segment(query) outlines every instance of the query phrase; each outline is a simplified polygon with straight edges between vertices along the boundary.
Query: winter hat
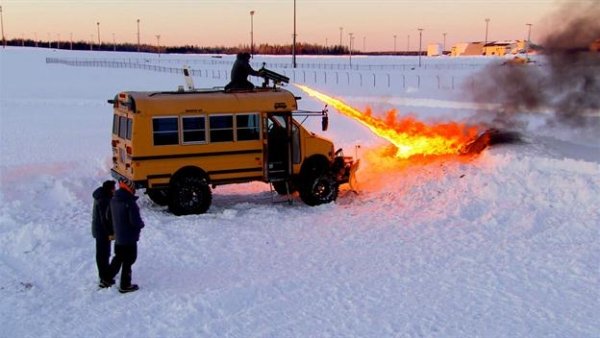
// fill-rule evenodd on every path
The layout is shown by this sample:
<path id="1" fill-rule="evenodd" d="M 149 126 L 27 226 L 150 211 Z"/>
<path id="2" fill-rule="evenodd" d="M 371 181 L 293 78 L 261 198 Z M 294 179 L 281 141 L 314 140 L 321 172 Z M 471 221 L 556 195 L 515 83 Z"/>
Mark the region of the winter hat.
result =
<path id="1" fill-rule="evenodd" d="M 111 192 L 114 188 L 115 189 L 116 182 L 112 180 L 106 180 L 108 181 L 104 181 L 102 185 L 103 190 L 107 192 Z"/>
<path id="2" fill-rule="evenodd" d="M 135 185 L 133 181 L 126 179 L 125 180 L 124 178 L 119 180 L 119 186 L 120 188 L 128 190 L 132 192 L 135 190 Z"/>

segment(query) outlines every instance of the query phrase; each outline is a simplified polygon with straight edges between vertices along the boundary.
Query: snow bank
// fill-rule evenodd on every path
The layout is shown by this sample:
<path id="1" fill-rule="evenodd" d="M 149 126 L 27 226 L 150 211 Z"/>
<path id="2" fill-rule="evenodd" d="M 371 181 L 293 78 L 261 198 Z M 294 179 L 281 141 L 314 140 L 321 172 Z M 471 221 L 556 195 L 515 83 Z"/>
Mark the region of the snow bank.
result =
<path id="1" fill-rule="evenodd" d="M 260 183 L 216 187 L 212 209 L 202 215 L 175 217 L 142 196 L 139 201 L 147 227 L 143 230 L 132 278 L 141 285 L 141 291 L 123 296 L 114 289 L 97 290 L 93 240 L 90 233 L 91 191 L 109 177 L 111 108 L 105 101 L 121 90 L 173 89 L 184 80 L 174 75 L 119 69 L 79 68 L 44 64 L 45 56 L 112 57 L 112 53 L 98 53 L 9 48 L 0 51 L 0 298 L 0 326 L 6 336 L 226 336 L 230 337 L 345 336 L 526 336 L 598 336 L 599 283 L 600 165 L 599 145 L 579 142 L 575 131 L 560 137 L 530 133 L 525 144 L 495 147 L 468 162 L 449 157 L 424 163 L 392 162 L 381 166 L 365 161 L 360 173 L 361 194 L 343 190 L 337 203 L 310 208 L 297 200 L 291 205 L 273 202 L 267 185 Z M 333 86 L 325 89 L 351 102 L 387 105 L 412 104 L 416 116 L 445 117 L 444 108 L 462 110 L 461 98 L 420 91 L 422 102 L 406 96 L 369 93 L 356 96 L 360 89 L 338 91 Z M 332 112 L 329 132 L 324 133 L 353 153 L 353 144 L 362 143 L 359 153 L 366 161 L 371 148 L 382 143 L 356 123 Z M 306 98 L 299 103 L 307 110 L 321 105 Z"/>

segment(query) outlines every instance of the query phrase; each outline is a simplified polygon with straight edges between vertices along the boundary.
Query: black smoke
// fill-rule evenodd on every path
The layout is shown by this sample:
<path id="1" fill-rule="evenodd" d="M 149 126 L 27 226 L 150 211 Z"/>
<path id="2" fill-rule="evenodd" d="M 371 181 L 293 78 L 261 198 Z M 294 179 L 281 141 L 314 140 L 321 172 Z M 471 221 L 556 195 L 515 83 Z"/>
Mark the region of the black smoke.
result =
<path id="1" fill-rule="evenodd" d="M 551 19 L 551 31 L 541 42 L 542 58 L 536 58 L 536 62 L 521 64 L 509 61 L 490 65 L 471 78 L 469 91 L 476 102 L 496 104 L 492 118 L 487 120 L 493 127 L 508 128 L 520 128 L 524 120 L 520 118 L 526 114 L 537 114 L 545 119 L 548 124 L 558 124 L 579 127 L 600 128 L 600 53 L 592 48 L 594 42 L 600 43 L 600 2 L 571 2 L 562 7 Z M 489 111 L 485 113 L 489 117 Z"/>

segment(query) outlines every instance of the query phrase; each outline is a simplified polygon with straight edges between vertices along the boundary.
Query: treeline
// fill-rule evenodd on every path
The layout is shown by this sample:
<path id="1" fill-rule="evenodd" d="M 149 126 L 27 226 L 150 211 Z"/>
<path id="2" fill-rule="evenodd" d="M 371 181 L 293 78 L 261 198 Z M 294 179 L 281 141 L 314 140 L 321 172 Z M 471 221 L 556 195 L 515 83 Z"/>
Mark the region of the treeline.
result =
<path id="1" fill-rule="evenodd" d="M 66 41 L 36 41 L 29 39 L 14 39 L 6 41 L 6 45 L 13 46 L 34 47 L 73 50 L 92 50 L 109 51 L 132 52 L 161 53 L 194 54 L 236 54 L 240 52 L 250 52 L 250 48 L 247 44 L 234 47 L 219 46 L 213 47 L 204 47 L 188 45 L 180 46 L 160 46 L 144 44 L 140 45 L 128 43 L 105 43 L 99 44 L 81 41 L 74 42 Z M 316 44 L 304 43 L 296 43 L 296 55 L 344 55 L 349 53 L 348 47 L 343 46 L 325 46 Z M 254 54 L 283 55 L 288 55 L 292 54 L 292 45 L 261 44 L 254 46 Z M 353 50 L 353 53 L 359 54 L 359 52 Z"/>

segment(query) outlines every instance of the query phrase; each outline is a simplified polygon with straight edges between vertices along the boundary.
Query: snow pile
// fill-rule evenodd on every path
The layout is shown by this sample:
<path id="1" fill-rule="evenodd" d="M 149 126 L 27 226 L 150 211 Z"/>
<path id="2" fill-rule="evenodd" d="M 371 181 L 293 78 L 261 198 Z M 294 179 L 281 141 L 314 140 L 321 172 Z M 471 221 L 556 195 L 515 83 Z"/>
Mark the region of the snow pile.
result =
<path id="1" fill-rule="evenodd" d="M 109 177 L 111 108 L 105 101 L 121 90 L 175 89 L 184 80 L 176 75 L 121 69 L 79 68 L 44 64 L 45 56 L 109 57 L 113 54 L 9 48 L 0 52 L 0 325 L 5 336 L 229 336 L 233 337 L 344 336 L 565 336 L 594 337 L 600 335 L 599 316 L 600 144 L 583 143 L 577 131 L 562 130 L 560 137 L 530 129 L 525 144 L 494 147 L 468 163 L 446 158 L 424 164 L 396 163 L 378 167 L 366 162 L 360 172 L 361 194 L 342 191 L 337 203 L 310 208 L 300 203 L 272 203 L 267 184 L 257 183 L 216 187 L 212 208 L 204 215 L 174 217 L 142 195 L 139 202 L 147 227 L 142 231 L 138 261 L 133 268 L 133 280 L 141 285 L 141 291 L 123 296 L 114 289 L 97 290 L 93 240 L 90 233 L 91 191 Z M 415 116 L 443 119 L 467 108 L 459 97 L 437 91 L 419 90 L 420 101 L 400 89 L 396 95 L 370 93 L 354 96 L 361 88 L 338 89 L 333 84 L 319 88 L 360 106 L 364 102 L 404 110 L 408 101 Z M 360 155 L 367 159 L 367 148 L 383 144 L 355 122 L 331 112 L 330 131 L 324 134 L 344 146 L 348 155 L 354 155 L 353 145 L 361 143 Z M 321 104 L 305 97 L 299 104 L 305 109 L 319 109 Z M 460 75 L 465 79 L 473 70 L 465 69 Z M 215 81 L 205 86 L 224 85 Z"/>

